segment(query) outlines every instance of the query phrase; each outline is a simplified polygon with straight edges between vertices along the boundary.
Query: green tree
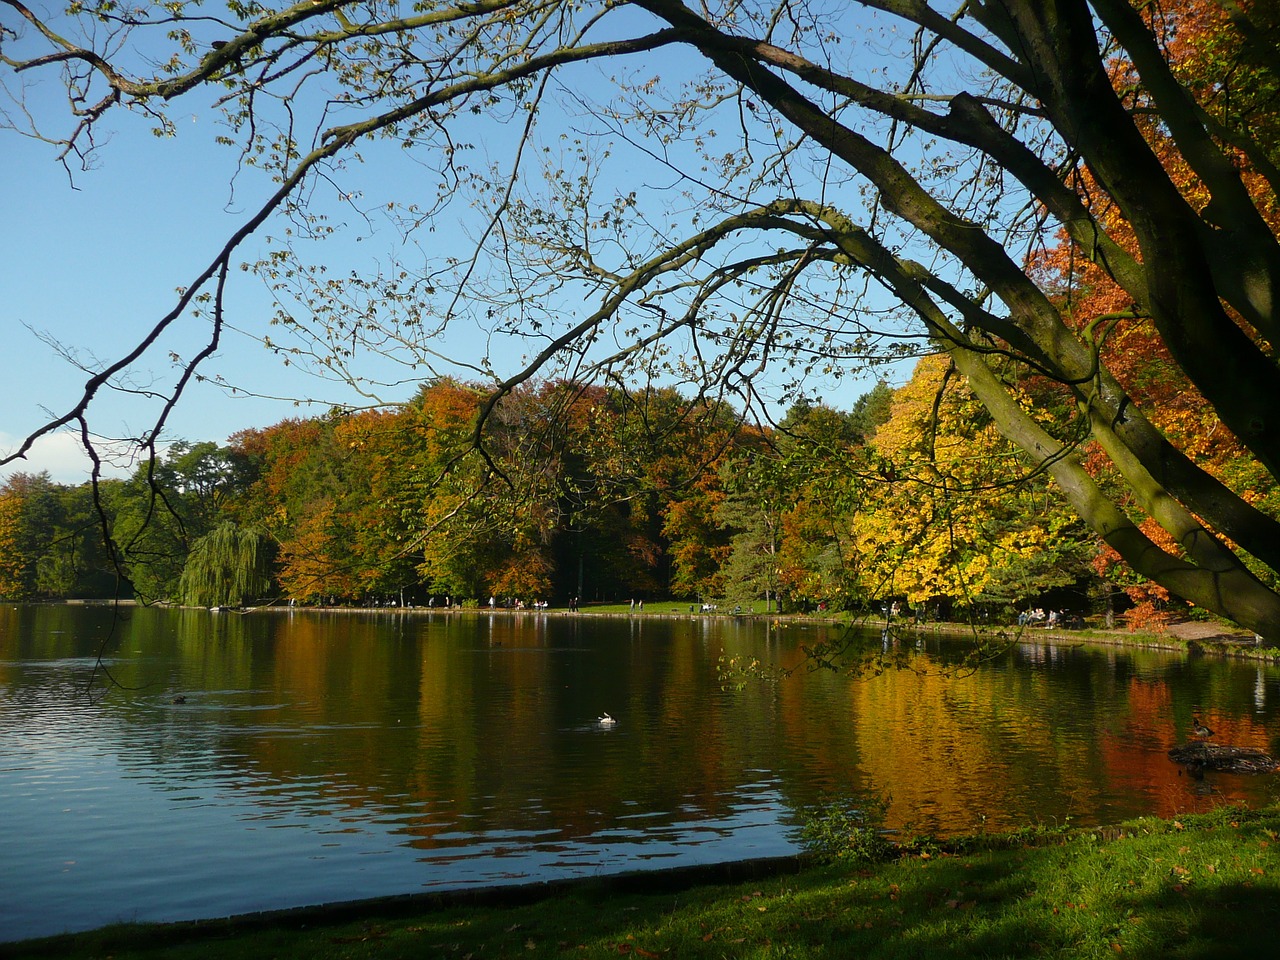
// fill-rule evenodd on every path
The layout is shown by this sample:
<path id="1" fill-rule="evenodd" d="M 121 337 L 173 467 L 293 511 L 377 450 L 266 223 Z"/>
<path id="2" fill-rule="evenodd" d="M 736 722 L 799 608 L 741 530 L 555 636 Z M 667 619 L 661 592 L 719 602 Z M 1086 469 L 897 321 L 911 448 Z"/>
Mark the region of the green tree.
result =
<path id="1" fill-rule="evenodd" d="M 782 519 L 790 501 L 789 478 L 780 459 L 770 453 L 761 451 L 726 463 L 723 481 L 728 494 L 717 510 L 716 519 L 730 534 L 729 552 L 721 570 L 725 599 L 741 605 L 763 599 L 766 611 L 775 611 L 775 602 L 780 607 Z"/>
<path id="2" fill-rule="evenodd" d="M 107 1 L 78 3 L 51 18 L 8 4 L 2 63 L 19 91 L 40 75 L 70 85 L 72 113 L 60 131 L 43 95 L 23 107 L 65 158 L 110 140 L 96 135 L 120 104 L 149 116 L 164 135 L 178 129 L 169 114 L 216 92 L 237 157 L 264 169 L 259 202 L 139 345 L 91 376 L 81 400 L 28 439 L 84 418 L 97 395 L 191 309 L 211 319 L 210 344 L 176 373 L 175 394 L 216 348 L 239 246 L 273 217 L 290 222 L 255 268 L 280 300 L 275 320 L 319 370 L 369 386 L 357 363 L 369 349 L 426 369 L 440 361 L 439 336 L 453 324 L 484 325 L 492 356 L 458 360 L 489 377 L 495 401 L 556 363 L 583 375 L 661 377 L 754 401 L 775 361 L 782 386 L 925 348 L 945 352 L 996 425 L 1118 555 L 1143 577 L 1280 642 L 1280 594 L 1251 570 L 1280 571 L 1280 520 L 1191 457 L 1111 371 L 1104 345 L 1115 329 L 1146 321 L 1247 458 L 1271 479 L 1280 473 L 1279 373 L 1270 347 L 1280 336 L 1280 252 L 1276 223 L 1276 22 L 1268 4 L 1137 4 L 1122 0 L 1013 0 L 962 4 L 952 17 L 926 3 L 868 0 L 827 8 L 809 2 L 688 5 L 676 0 L 582 3 L 499 0 L 401 11 L 334 1 L 227 6 L 214 29 L 205 6 L 180 2 L 121 8 Z M 335 183 L 345 204 L 369 181 L 352 169 L 408 150 L 439 176 L 392 178 L 409 196 L 367 202 L 405 233 L 404 262 L 384 256 L 366 272 L 323 269 L 340 218 L 328 216 L 320 184 Z M 1033 254 L 1061 230 L 1077 263 L 1096 265 L 1125 293 L 1121 308 L 1081 319 L 1045 285 Z M 1049 419 L 1006 367 L 1010 357 L 1063 386 L 1071 418 Z M 1096 443 L 1122 487 L 1100 483 L 1077 454 L 1083 437 Z M 469 253 L 457 250 L 457 209 L 469 204 L 479 240 Z M 492 366 L 514 355 L 527 358 L 514 373 Z M 487 159 L 466 165 L 481 141 Z M 543 160 L 542 180 L 524 174 Z"/>
<path id="3" fill-rule="evenodd" d="M 181 575 L 181 595 L 183 603 L 194 606 L 241 606 L 250 601 L 264 597 L 270 589 L 269 569 L 270 541 L 256 530 L 242 528 L 231 521 L 224 521 L 194 541 Z"/>
<path id="4" fill-rule="evenodd" d="M 114 546 L 138 598 L 145 602 L 174 601 L 182 596 L 181 576 L 192 544 L 221 521 L 252 475 L 252 465 L 238 451 L 220 448 L 210 441 L 193 445 L 181 440 L 171 445 L 163 458 L 142 463 L 127 482 L 116 484 L 106 491 L 99 486 L 96 497 L 110 517 Z"/>
<path id="5" fill-rule="evenodd" d="M 869 441 L 879 427 L 889 419 L 894 391 L 886 381 L 881 380 L 869 391 L 858 398 L 851 411 L 848 418 L 852 428 L 863 442 Z"/>
<path id="6" fill-rule="evenodd" d="M 107 540 L 103 535 L 105 511 L 100 505 L 111 502 L 116 491 L 123 486 L 123 481 L 109 480 L 101 482 L 96 500 L 92 484 L 60 485 L 57 489 L 59 527 L 40 569 L 41 593 L 53 597 L 106 598 L 131 595 L 132 588 L 120 570 Z"/>
<path id="7" fill-rule="evenodd" d="M 774 442 L 782 460 L 779 469 L 786 476 L 789 494 L 783 515 L 779 570 L 782 588 L 793 601 L 809 605 L 823 603 L 836 608 L 858 608 L 867 602 L 853 536 L 871 470 L 865 440 L 888 415 L 888 405 L 880 399 L 893 393 L 883 382 L 857 401 L 851 411 L 844 414 L 825 405 L 797 404 L 779 424 Z"/>

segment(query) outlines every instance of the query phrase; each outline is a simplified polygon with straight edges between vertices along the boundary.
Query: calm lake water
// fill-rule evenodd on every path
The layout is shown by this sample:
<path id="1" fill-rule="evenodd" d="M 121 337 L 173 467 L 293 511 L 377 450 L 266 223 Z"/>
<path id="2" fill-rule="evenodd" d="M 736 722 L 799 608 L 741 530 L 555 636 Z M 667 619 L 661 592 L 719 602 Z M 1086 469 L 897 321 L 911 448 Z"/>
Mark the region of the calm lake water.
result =
<path id="1" fill-rule="evenodd" d="M 1183 776 L 1165 752 L 1184 741 L 1197 708 L 1220 742 L 1280 751 L 1280 669 L 1268 666 L 1145 652 L 1022 644 L 977 670 L 955 670 L 955 642 L 907 640 L 909 668 L 856 679 L 801 669 L 786 679 L 721 690 L 716 664 L 723 653 L 794 667 L 822 629 L 730 620 L 573 618 L 551 615 L 164 611 L 0 606 L 0 942 L 117 922 L 186 919 L 392 894 L 776 855 L 794 851 L 796 811 L 830 793 L 870 791 L 891 795 L 890 824 L 922 832 L 954 833 L 1046 822 L 1105 823 L 1144 813 L 1173 815 L 1232 800 L 1259 805 L 1277 798 L 1277 777 Z M 618 721 L 610 728 L 595 722 L 605 710 Z"/>

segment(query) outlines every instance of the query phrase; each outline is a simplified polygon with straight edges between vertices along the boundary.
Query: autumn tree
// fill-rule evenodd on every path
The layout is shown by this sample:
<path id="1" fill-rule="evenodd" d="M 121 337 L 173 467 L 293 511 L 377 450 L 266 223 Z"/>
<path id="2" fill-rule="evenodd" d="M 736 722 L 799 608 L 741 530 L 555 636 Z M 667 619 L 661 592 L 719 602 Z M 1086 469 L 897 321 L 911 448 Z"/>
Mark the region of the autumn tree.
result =
<path id="1" fill-rule="evenodd" d="M 852 524 L 864 591 L 872 597 L 903 596 L 914 606 L 941 601 L 951 609 L 1002 608 L 1055 588 L 1082 584 L 1088 577 L 1096 540 L 1056 494 L 1046 471 L 1033 469 L 1020 452 L 999 433 L 993 420 L 956 373 L 945 353 L 921 359 L 907 384 L 895 393 L 887 421 L 874 433 L 868 466 L 880 481 L 870 485 Z M 1041 398 L 1043 407 L 1052 408 L 1051 398 Z"/>
<path id="2" fill-rule="evenodd" d="M 304 420 L 287 420 L 266 429 L 243 431 L 232 438 L 232 446 L 255 465 L 256 478 L 233 509 L 237 520 L 247 528 L 263 530 L 278 545 L 280 568 L 277 578 L 284 595 L 298 600 L 315 600 L 323 597 L 362 598 L 366 595 L 360 571 L 377 567 L 371 560 L 366 564 L 355 549 L 358 542 L 368 545 L 369 531 L 355 529 L 372 498 L 369 485 L 353 488 L 353 476 L 368 478 L 369 467 L 364 443 L 372 426 L 365 417 L 330 416 Z"/>
<path id="3" fill-rule="evenodd" d="M 631 545 L 627 556 L 617 558 L 634 570 L 643 563 L 647 582 L 629 582 L 623 596 L 635 590 L 692 599 L 723 596 L 721 569 L 727 555 L 729 535 L 718 525 L 717 512 L 724 501 L 723 469 L 728 461 L 759 440 L 759 432 L 744 426 L 741 413 L 716 397 L 688 398 L 671 388 L 648 386 L 632 391 L 617 387 L 607 393 L 610 431 L 589 433 L 593 441 L 600 435 L 619 454 L 608 457 L 611 494 L 620 503 L 614 510 L 625 517 Z"/>
<path id="4" fill-rule="evenodd" d="M 437 370 L 457 326 L 483 328 L 490 355 L 455 357 L 486 380 L 481 426 L 529 379 L 654 378 L 757 405 L 765 389 L 791 397 L 808 381 L 916 351 L 943 352 L 997 429 L 1022 451 L 1018 470 L 1043 471 L 1101 539 L 1141 576 L 1280 643 L 1280 597 L 1268 579 L 1280 566 L 1280 519 L 1243 484 L 1280 473 L 1276 343 L 1280 289 L 1274 107 L 1279 26 L 1269 4 L 1103 0 L 979 0 L 948 9 L 905 0 L 864 0 L 831 8 L 808 2 L 687 5 L 677 0 L 583 3 L 502 0 L 398 10 L 340 0 L 227 7 L 216 19 L 194 3 L 82 3 L 48 19 L 15 0 L 5 0 L 1 60 L 19 92 L 40 81 L 67 85 L 71 115 L 55 116 L 43 96 L 7 113 L 31 121 L 66 163 L 91 156 L 121 105 L 152 118 L 160 134 L 177 133 L 171 111 L 222 109 L 226 141 L 263 179 L 237 178 L 237 199 L 257 190 L 256 206 L 134 349 L 93 371 L 81 399 L 27 440 L 68 424 L 83 426 L 96 399 L 172 325 L 191 314 L 211 324 L 208 347 L 178 366 L 163 412 L 214 350 L 226 320 L 226 288 L 244 255 L 277 299 L 276 331 L 261 337 L 288 358 L 376 392 L 392 380 L 359 365 L 371 350 L 408 370 Z M 1160 422 L 1159 400 L 1137 396 L 1112 369 L 1106 342 L 1134 324 L 1148 325 L 1251 468 L 1214 473 Z M 1081 316 L 1045 284 L 1036 256 L 1061 231 L 1079 268 L 1099 269 L 1122 292 L 1108 311 Z M 398 256 L 328 270 L 338 203 L 393 224 L 406 240 Z M 430 175 L 389 179 L 404 195 L 363 200 L 359 164 L 386 164 L 407 150 Z M 1062 387 L 1054 419 L 1022 387 L 1024 368 Z M 261 258 L 237 251 L 267 223 L 286 224 Z M 1119 488 L 1083 463 L 1084 440 L 1094 442 Z M 456 240 L 460 219 L 475 243 L 464 253 Z"/>
<path id="5" fill-rule="evenodd" d="M 55 595 L 62 584 L 59 578 L 59 559 L 65 550 L 63 516 L 58 487 L 46 471 L 38 474 L 17 473 L 7 479 L 0 491 L 3 505 L 0 509 L 0 535 L 4 538 L 0 548 L 4 550 L 3 571 L 4 596 L 13 599 L 36 599 Z"/>
<path id="6" fill-rule="evenodd" d="M 729 552 L 728 539 L 723 528 L 715 518 L 724 498 L 719 470 L 706 470 L 694 481 L 681 497 L 664 506 L 663 533 L 669 545 L 672 565 L 671 589 L 676 596 L 686 598 L 713 598 L 725 595 L 721 567 Z"/>
<path id="7" fill-rule="evenodd" d="M 0 492 L 0 597 L 7 599 L 22 599 L 26 593 L 23 575 L 24 559 L 21 552 L 22 518 L 22 500 L 16 492 L 6 489 Z"/>
<path id="8" fill-rule="evenodd" d="M 1276 479 L 1231 430 L 1224 429 L 1217 411 L 1178 363 L 1152 317 L 1130 310 L 1132 295 L 1112 277 L 1104 264 L 1079 257 L 1078 245 L 1060 231 L 1059 242 L 1031 259 L 1042 268 L 1041 283 L 1077 331 L 1105 324 L 1096 340 L 1098 352 L 1130 399 L 1177 449 L 1268 517 L 1280 516 Z M 1223 6 L 1196 1 L 1166 9 L 1164 41 L 1171 69 L 1196 98 L 1224 108 L 1225 100 L 1235 102 L 1221 118 L 1247 129 L 1264 157 L 1276 158 L 1276 80 L 1250 56 L 1241 56 L 1241 38 L 1225 28 Z M 1171 180 L 1212 223 L 1212 193 L 1156 116 L 1137 116 L 1137 124 Z M 1113 546 L 1104 544 L 1094 563 L 1099 573 L 1123 587 L 1137 605 L 1131 616 L 1148 623 L 1161 619 L 1156 607 L 1176 610 L 1180 600 L 1167 587 L 1132 570 Z M 1105 451 L 1095 440 L 1081 446 L 1083 465 L 1132 515 L 1143 533 L 1171 554 L 1181 550 L 1171 532 L 1142 511 L 1135 491 L 1127 490 Z M 1112 206 L 1104 187 L 1090 168 L 1076 170 L 1078 193 L 1126 253 L 1141 256 L 1139 238 L 1122 211 Z M 1265 174 L 1242 163 L 1242 181 L 1273 233 L 1280 222 L 1280 214 Z M 1113 85 L 1120 87 L 1140 81 L 1135 62 L 1115 57 L 1109 64 Z M 1268 586 L 1276 587 L 1276 569 L 1248 553 L 1240 554 L 1246 566 Z M 1243 42 L 1256 44 L 1261 37 L 1252 33 Z M 1228 158 L 1237 149 L 1228 144 Z"/>

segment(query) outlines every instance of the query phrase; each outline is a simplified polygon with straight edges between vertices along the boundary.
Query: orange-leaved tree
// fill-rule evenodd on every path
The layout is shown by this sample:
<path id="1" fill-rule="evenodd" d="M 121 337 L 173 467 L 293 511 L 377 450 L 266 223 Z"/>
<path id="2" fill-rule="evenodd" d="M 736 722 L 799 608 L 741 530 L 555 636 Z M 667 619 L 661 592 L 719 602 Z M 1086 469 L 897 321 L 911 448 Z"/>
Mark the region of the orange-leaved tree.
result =
<path id="1" fill-rule="evenodd" d="M 1262 520 L 1280 516 L 1280 488 L 1273 473 L 1248 448 L 1176 358 L 1153 315 L 1135 307 L 1133 293 L 1114 276 L 1104 258 L 1091 257 L 1079 240 L 1060 230 L 1058 244 L 1031 259 L 1070 327 L 1094 345 L 1097 356 L 1133 405 L 1170 444 L 1212 480 L 1202 481 L 1206 489 L 1230 490 Z M 1199 0 L 1184 0 L 1144 11 L 1150 28 L 1160 38 L 1170 73 L 1192 98 L 1218 140 L 1214 146 L 1240 177 L 1236 203 L 1250 197 L 1258 223 L 1275 235 L 1280 225 L 1274 177 L 1267 172 L 1280 157 L 1280 87 L 1266 66 L 1267 52 L 1246 49 L 1262 41 L 1258 33 L 1236 33 L 1228 6 Z M 1211 180 L 1202 179 L 1203 168 L 1157 111 L 1134 110 L 1134 123 L 1170 181 L 1224 244 L 1231 245 L 1231 225 L 1219 222 L 1224 202 L 1221 190 L 1216 202 Z M 1082 460 L 1092 476 L 1107 487 L 1141 532 L 1164 554 L 1185 559 L 1193 554 L 1176 534 L 1144 509 L 1141 490 L 1124 487 L 1123 473 L 1095 438 L 1082 447 Z M 1098 573 L 1122 586 L 1135 603 L 1130 625 L 1159 626 L 1171 608 L 1171 584 L 1158 582 L 1127 565 L 1116 547 L 1104 542 L 1093 564 Z M 1079 198 L 1121 250 L 1136 260 L 1142 256 L 1141 238 L 1126 208 L 1113 202 L 1095 170 L 1082 163 L 1071 168 L 1071 182 Z M 1107 65 L 1113 87 L 1144 103 L 1155 91 L 1143 91 L 1142 59 L 1116 55 Z M 1224 314 L 1260 349 L 1268 349 L 1265 329 L 1249 321 L 1224 294 Z M 1246 549 L 1238 551 L 1245 567 L 1272 590 L 1279 581 L 1273 564 Z M 1223 532 L 1228 547 L 1240 548 L 1229 530 Z"/>

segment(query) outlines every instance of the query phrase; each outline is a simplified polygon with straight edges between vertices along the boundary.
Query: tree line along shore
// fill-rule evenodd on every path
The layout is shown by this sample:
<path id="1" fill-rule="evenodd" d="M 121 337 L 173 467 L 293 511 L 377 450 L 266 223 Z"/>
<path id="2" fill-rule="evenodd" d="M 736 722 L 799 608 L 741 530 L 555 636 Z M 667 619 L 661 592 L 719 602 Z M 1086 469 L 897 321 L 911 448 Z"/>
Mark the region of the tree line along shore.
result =
<path id="1" fill-rule="evenodd" d="M 1041 474 L 990 485 L 1016 465 L 1015 455 L 955 382 L 927 357 L 907 385 L 894 391 L 883 383 L 847 411 L 802 402 L 771 428 L 749 425 L 728 405 L 692 402 L 670 389 L 643 396 L 567 383 L 543 383 L 515 393 L 498 406 L 483 448 L 475 447 L 472 427 L 485 393 L 476 386 L 445 380 L 424 385 L 412 402 L 387 410 L 335 413 L 237 433 L 226 445 L 176 443 L 158 463 L 141 465 L 129 479 L 67 486 L 42 475 L 15 474 L 0 489 L 0 597 L 27 600 L 132 594 L 141 601 L 224 607 L 266 602 L 312 606 L 556 605 L 598 609 L 613 599 L 765 613 L 845 613 L 873 620 L 896 604 L 903 618 L 1009 623 L 1037 606 L 1068 617 L 1157 629 L 1196 610 L 1169 592 L 1136 575 L 1055 496 L 1051 479 Z M 936 461 L 944 439 L 969 482 L 938 493 Z M 940 418 L 925 458 L 918 422 L 926 414 Z"/>

